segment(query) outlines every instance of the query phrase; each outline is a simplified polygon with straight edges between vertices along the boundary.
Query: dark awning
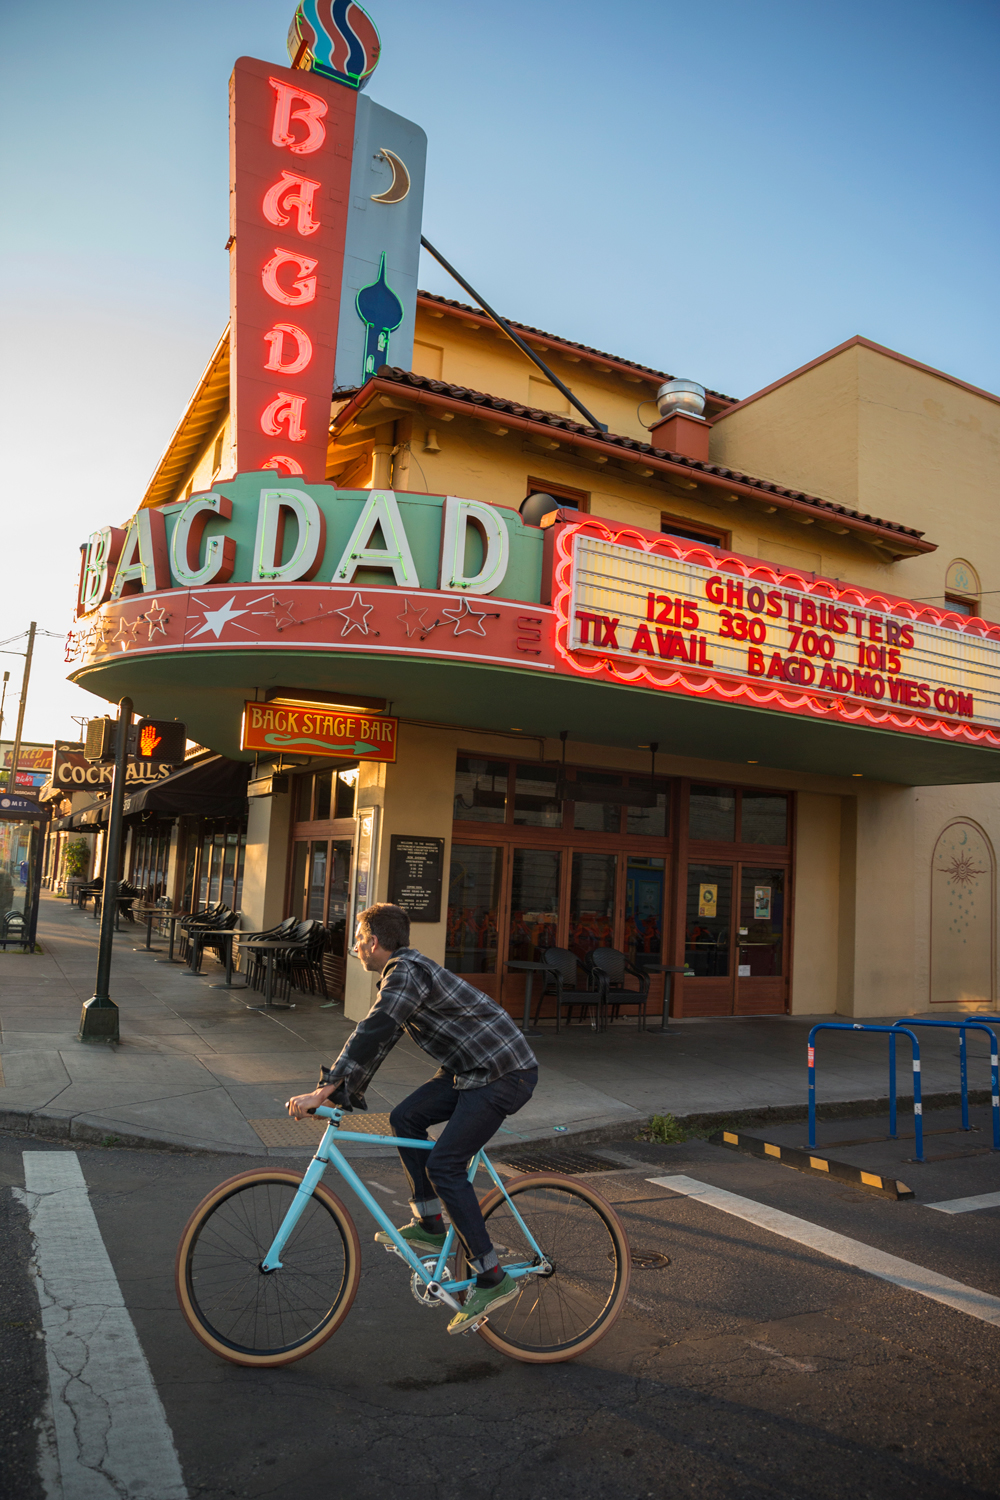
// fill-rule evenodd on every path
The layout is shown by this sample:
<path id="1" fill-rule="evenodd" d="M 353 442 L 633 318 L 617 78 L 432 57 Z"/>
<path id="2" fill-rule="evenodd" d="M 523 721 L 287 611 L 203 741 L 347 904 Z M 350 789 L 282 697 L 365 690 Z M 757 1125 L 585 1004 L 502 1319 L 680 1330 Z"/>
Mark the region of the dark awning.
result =
<path id="1" fill-rule="evenodd" d="M 209 817 L 236 817 L 244 815 L 248 810 L 247 789 L 251 767 L 249 762 L 232 761 L 222 757 L 215 757 L 175 771 L 168 776 L 127 793 L 124 803 L 125 815 L 153 811 L 177 815 L 184 814 Z"/>
<path id="2" fill-rule="evenodd" d="M 144 812 L 224 818 L 244 816 L 248 806 L 246 791 L 251 767 L 249 763 L 232 761 L 222 757 L 213 757 L 184 767 L 157 781 L 138 787 L 126 794 L 123 811 L 126 816 Z M 58 831 L 93 828 L 108 821 L 110 813 L 110 797 L 94 802 L 55 822 L 52 826 Z"/>

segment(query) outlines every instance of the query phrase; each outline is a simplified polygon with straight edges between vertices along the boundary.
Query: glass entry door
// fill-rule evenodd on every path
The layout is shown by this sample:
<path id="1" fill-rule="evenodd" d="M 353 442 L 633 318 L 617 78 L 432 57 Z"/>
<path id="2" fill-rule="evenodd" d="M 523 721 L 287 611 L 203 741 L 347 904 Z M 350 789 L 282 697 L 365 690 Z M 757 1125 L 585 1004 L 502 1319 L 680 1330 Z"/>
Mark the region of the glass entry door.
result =
<path id="1" fill-rule="evenodd" d="M 688 864 L 685 936 L 684 1015 L 699 1016 L 783 1013 L 787 992 L 787 917 L 785 895 L 788 870 L 736 862 L 729 864 Z"/>

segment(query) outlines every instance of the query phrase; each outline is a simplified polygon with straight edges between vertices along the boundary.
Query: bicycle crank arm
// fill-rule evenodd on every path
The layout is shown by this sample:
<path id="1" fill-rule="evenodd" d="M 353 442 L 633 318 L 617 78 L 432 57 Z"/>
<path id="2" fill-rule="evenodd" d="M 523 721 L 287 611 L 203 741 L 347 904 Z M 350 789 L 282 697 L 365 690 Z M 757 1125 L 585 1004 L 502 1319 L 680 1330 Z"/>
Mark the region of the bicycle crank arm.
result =
<path id="1" fill-rule="evenodd" d="M 436 1281 L 429 1281 L 426 1288 L 427 1293 L 437 1298 L 455 1312 L 462 1312 L 462 1304 L 454 1297 L 450 1293 L 446 1292 L 440 1283 Z"/>

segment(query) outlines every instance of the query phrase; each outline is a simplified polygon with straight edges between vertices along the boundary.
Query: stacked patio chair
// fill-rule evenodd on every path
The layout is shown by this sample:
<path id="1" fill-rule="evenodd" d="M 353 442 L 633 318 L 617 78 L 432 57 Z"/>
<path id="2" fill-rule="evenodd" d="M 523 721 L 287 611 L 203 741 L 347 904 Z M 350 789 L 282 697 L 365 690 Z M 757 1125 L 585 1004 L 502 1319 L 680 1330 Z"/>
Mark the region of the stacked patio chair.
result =
<path id="1" fill-rule="evenodd" d="M 180 948 L 179 952 L 181 959 L 186 959 L 190 942 L 190 932 L 197 928 L 209 928 L 219 925 L 218 920 L 229 909 L 221 902 L 201 913 L 193 913 L 189 916 L 182 919 L 178 924 L 181 931 Z"/>
<path id="2" fill-rule="evenodd" d="M 605 1014 L 611 1009 L 613 1021 L 618 1019 L 623 1005 L 637 1006 L 637 1028 L 645 1031 L 650 978 L 648 973 L 630 961 L 625 954 L 612 948 L 597 947 L 588 956 L 587 965 L 603 989 L 603 1002 Z M 629 975 L 638 980 L 638 988 L 629 988 L 626 983 Z"/>
<path id="3" fill-rule="evenodd" d="M 534 1025 L 537 1026 L 543 1001 L 554 996 L 556 1005 L 556 1032 L 560 1030 L 563 1010 L 567 1012 L 567 1021 L 571 1024 L 573 1010 L 579 1007 L 581 1018 L 588 1009 L 593 1009 L 591 1027 L 595 1030 L 603 1029 L 603 984 L 595 974 L 587 976 L 588 982 L 582 989 L 579 985 L 579 959 L 571 951 L 555 947 L 545 949 L 544 961 L 548 968 L 546 981 L 535 1008 Z"/>
<path id="4" fill-rule="evenodd" d="M 251 948 L 243 949 L 246 959 L 246 977 L 248 986 L 260 992 L 264 991 L 267 965 L 265 955 Z M 241 942 L 246 942 L 253 939 L 264 941 L 278 941 L 291 936 L 299 920 L 293 916 L 286 918 L 280 923 L 270 929 L 241 933 Z"/>
<path id="5" fill-rule="evenodd" d="M 311 994 L 322 993 L 325 1000 L 329 998 L 323 966 L 323 955 L 329 939 L 328 930 L 317 922 L 300 924 L 313 929 L 302 934 L 284 955 L 279 955 L 279 965 L 285 973 L 288 985 Z"/>

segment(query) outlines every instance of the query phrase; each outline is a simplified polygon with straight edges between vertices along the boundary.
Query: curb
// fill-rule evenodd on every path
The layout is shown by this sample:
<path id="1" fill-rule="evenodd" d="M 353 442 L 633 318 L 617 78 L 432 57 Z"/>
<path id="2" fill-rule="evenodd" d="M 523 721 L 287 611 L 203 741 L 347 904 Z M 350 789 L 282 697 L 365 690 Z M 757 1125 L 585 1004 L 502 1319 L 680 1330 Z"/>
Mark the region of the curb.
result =
<path id="1" fill-rule="evenodd" d="M 914 1199 L 915 1193 L 899 1180 L 862 1170 L 849 1164 L 814 1155 L 800 1149 L 776 1145 L 759 1138 L 728 1131 L 718 1131 L 709 1138 L 711 1143 L 746 1152 L 760 1158 L 773 1159 L 786 1166 L 814 1175 L 829 1177 L 895 1200 Z"/>
<path id="2" fill-rule="evenodd" d="M 1 1132 L 28 1134 L 44 1139 L 75 1141 L 84 1144 L 205 1155 L 242 1155 L 252 1159 L 269 1158 L 268 1148 L 255 1149 L 224 1142 L 207 1145 L 95 1122 L 92 1116 L 73 1117 L 0 1107 Z M 518 1151 L 571 1149 L 589 1145 L 617 1145 L 634 1140 L 649 1120 L 635 1115 L 600 1126 L 546 1132 L 516 1141 Z M 729 1109 L 676 1116 L 677 1124 L 690 1131 L 719 1133 L 732 1125 L 735 1116 L 741 1126 L 756 1126 L 807 1119 L 806 1105 L 784 1105 L 742 1110 Z M 833 1102 L 818 1106 L 817 1116 L 821 1121 L 881 1114 L 889 1110 L 887 1098 Z M 959 1092 L 924 1095 L 924 1110 L 959 1106 L 961 1099 Z M 989 1090 L 969 1090 L 969 1105 L 990 1104 L 991 1094 Z M 394 1148 L 364 1148 L 375 1154 L 394 1155 Z M 912 1098 L 898 1097 L 899 1109 L 912 1108 Z M 296 1154 L 311 1155 L 307 1148 Z M 781 1147 L 786 1157 L 791 1148 Z"/>

